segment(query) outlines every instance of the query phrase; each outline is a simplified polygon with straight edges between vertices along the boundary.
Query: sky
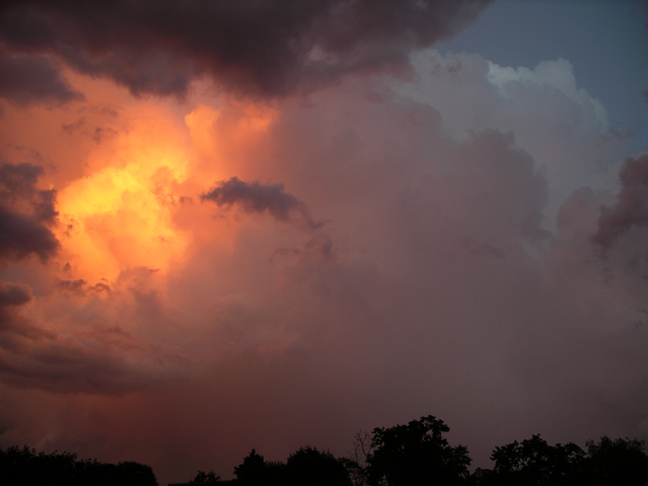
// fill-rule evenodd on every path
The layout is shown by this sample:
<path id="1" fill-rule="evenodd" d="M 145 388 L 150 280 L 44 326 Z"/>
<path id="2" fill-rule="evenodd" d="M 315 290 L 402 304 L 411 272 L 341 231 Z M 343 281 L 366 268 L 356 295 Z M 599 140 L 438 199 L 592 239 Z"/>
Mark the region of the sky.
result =
<path id="1" fill-rule="evenodd" d="M 493 448 L 540 433 L 549 443 L 584 442 L 604 436 L 648 438 L 648 4 L 635 1 L 451 1 L 287 0 L 272 2 L 44 2 L 4 2 L 0 14 L 0 447 L 25 444 L 43 451 L 64 450 L 108 462 L 131 460 L 151 465 L 160 483 L 189 480 L 200 468 L 228 478 L 253 447 L 268 460 L 282 460 L 305 444 L 347 456 L 356 432 L 401 424 L 431 413 L 449 424 L 451 445 L 466 444 L 475 466 L 489 467 Z"/>

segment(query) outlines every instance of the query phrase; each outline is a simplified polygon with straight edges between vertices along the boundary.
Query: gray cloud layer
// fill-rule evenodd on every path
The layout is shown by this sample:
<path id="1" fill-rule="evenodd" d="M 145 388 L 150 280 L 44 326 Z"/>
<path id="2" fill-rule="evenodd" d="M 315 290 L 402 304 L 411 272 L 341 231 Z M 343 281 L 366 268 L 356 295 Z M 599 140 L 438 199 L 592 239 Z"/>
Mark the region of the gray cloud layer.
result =
<path id="1" fill-rule="evenodd" d="M 4 95 L 20 101 L 53 96 L 60 100 L 77 97 L 47 62 L 38 56 L 44 54 L 55 56 L 77 70 L 92 76 L 106 76 L 127 87 L 136 95 L 147 94 L 185 96 L 192 78 L 207 74 L 228 89 L 247 95 L 276 96 L 325 84 L 345 73 L 370 70 L 387 66 L 403 66 L 411 48 L 426 46 L 457 31 L 463 25 L 474 20 L 488 1 L 452 1 L 448 0 L 398 1 L 303 0 L 218 2 L 192 0 L 179 5 L 172 1 L 135 3 L 128 1 L 92 4 L 73 1 L 51 2 L 33 1 L 5 2 L 0 13 L 0 37 L 9 51 L 35 57 L 6 58 L 3 62 L 21 66 L 9 80 L 22 76 L 24 72 L 37 70 L 46 77 L 18 88 L 12 82 L 5 82 Z"/>
<path id="2" fill-rule="evenodd" d="M 567 61 L 548 61 L 531 70 L 494 67 L 476 55 L 442 55 L 427 50 L 416 62 L 417 74 L 405 88 L 397 78 L 348 79 L 303 99 L 274 100 L 277 114 L 255 146 L 229 157 L 204 156 L 207 164 L 217 160 L 230 175 L 245 166 L 246 178 L 224 180 L 202 196 L 214 204 L 272 217 L 228 221 L 221 236 L 201 205 L 178 205 L 175 221 L 191 236 L 190 251 L 165 273 L 143 268 L 127 269 L 113 282 L 87 282 L 71 272 L 47 289 L 40 274 L 23 272 L 33 289 L 6 282 L 0 288 L 3 329 L 0 335 L 1 442 L 73 449 L 106 460 L 132 458 L 152 464 L 159 475 L 181 480 L 200 467 L 226 475 L 255 446 L 270 459 L 281 459 L 306 442 L 344 455 L 356 430 L 394 425 L 431 412 L 450 423 L 457 443 L 466 443 L 478 466 L 487 466 L 492 447 L 539 432 L 551 442 L 582 441 L 605 434 L 647 437 L 648 269 L 645 154 L 627 159 L 617 179 L 616 160 L 628 147 L 607 132 L 603 107 L 579 88 Z M 137 93 L 184 94 L 190 77 L 207 72 L 254 95 L 276 95 L 307 87 L 312 77 L 326 81 L 344 72 L 402 61 L 405 50 L 439 32 L 394 35 L 401 8 L 414 13 L 421 3 L 383 3 L 384 10 L 371 8 L 372 2 L 187 3 L 187 12 L 173 12 L 179 19 L 202 18 L 205 9 L 216 9 L 235 27 L 228 35 L 242 43 L 228 51 L 218 29 L 211 33 L 197 20 L 168 30 L 170 3 L 115 3 L 114 9 L 62 2 L 32 9 L 11 3 L 1 32 L 14 49 L 57 56 L 84 72 L 111 77 Z M 6 229 L 25 221 L 43 233 L 29 253 L 52 255 L 47 230 L 55 219 L 54 193 L 37 189 L 39 170 L 30 164 L 3 166 L 1 191 Z M 313 223 L 310 213 L 327 219 L 326 233 L 290 231 L 276 221 Z M 340 27 L 319 10 L 337 5 L 352 10 Z M 297 6 L 292 17 L 267 25 L 283 4 Z M 434 12 L 455 26 L 457 10 L 449 3 Z M 206 127 L 207 136 L 226 141 L 229 133 L 216 123 Z M 21 257 L 15 244 L 3 242 L 7 261 Z M 254 57 L 254 44 L 267 42 L 264 59 Z M 204 60 L 209 42 L 214 44 L 215 59 Z M 101 31 L 109 26 L 116 40 L 108 40 Z M 270 32 L 269 25 L 286 25 L 286 31 Z M 280 180 L 286 184 L 265 184 L 245 181 Z M 276 76 L 265 62 L 279 66 Z M 241 4 L 253 9 L 244 16 Z"/>
<path id="3" fill-rule="evenodd" d="M 617 197 L 617 202 L 614 206 L 602 208 L 601 215 L 599 219 L 597 232 L 593 236 L 593 241 L 598 244 L 605 250 L 609 249 L 615 240 L 619 238 L 634 227 L 648 227 L 648 155 L 644 154 L 639 156 L 626 159 L 619 175 L 621 188 Z"/>
<path id="4" fill-rule="evenodd" d="M 13 164 L 4 163 L 0 167 L 0 260 L 10 260 L 21 259 L 31 254 L 37 254 L 43 262 L 58 249 L 58 241 L 48 226 L 54 224 L 57 213 L 55 209 L 56 192 L 52 190 L 43 190 L 36 187 L 38 177 L 43 172 L 42 168 L 29 163 Z"/>
<path id="5" fill-rule="evenodd" d="M 83 95 L 73 89 L 60 73 L 58 68 L 46 56 L 8 55 L 0 49 L 0 97 L 21 105 L 25 105 L 36 102 L 46 102 L 65 103 L 70 101 L 83 99 Z"/>
<path id="6" fill-rule="evenodd" d="M 237 204 L 247 213 L 262 213 L 266 211 L 277 220 L 285 222 L 296 220 L 304 223 L 311 228 L 321 227 L 322 223 L 315 223 L 312 219 L 306 204 L 291 194 L 284 192 L 284 184 L 261 184 L 257 181 L 249 183 L 239 180 L 236 176 L 226 181 L 222 181 L 209 191 L 201 195 L 201 200 L 208 200 L 214 202 L 219 206 L 230 206 Z"/>

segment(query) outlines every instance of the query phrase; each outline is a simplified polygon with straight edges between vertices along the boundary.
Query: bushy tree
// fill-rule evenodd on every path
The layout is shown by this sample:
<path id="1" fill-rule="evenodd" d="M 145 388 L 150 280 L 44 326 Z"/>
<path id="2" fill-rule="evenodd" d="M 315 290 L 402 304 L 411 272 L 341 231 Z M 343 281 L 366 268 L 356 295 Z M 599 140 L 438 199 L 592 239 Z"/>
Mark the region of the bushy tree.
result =
<path id="1" fill-rule="evenodd" d="M 622 485 L 629 486 L 643 486 L 648 480 L 648 458 L 645 441 L 634 439 L 617 439 L 613 440 L 604 435 L 598 442 L 587 441 L 587 469 L 589 485 L 594 486 Z"/>
<path id="2" fill-rule="evenodd" d="M 120 484 L 124 486 L 157 486 L 157 480 L 150 466 L 131 461 L 127 461 L 123 462 L 119 462 L 116 467 L 116 471 Z"/>
<path id="3" fill-rule="evenodd" d="M 304 485 L 315 486 L 352 486 L 348 471 L 341 462 L 337 459 L 328 451 L 320 451 L 314 448 L 308 446 L 301 448 L 290 456 L 287 461 L 286 466 L 288 484 L 294 486 L 300 486 Z"/>
<path id="4" fill-rule="evenodd" d="M 236 483 L 243 486 L 277 486 L 284 485 L 286 480 L 286 465 L 280 462 L 271 462 L 265 461 L 264 457 L 258 453 L 253 448 L 249 455 L 244 458 L 243 463 L 233 469 L 236 476 Z"/>
<path id="5" fill-rule="evenodd" d="M 220 476 L 217 476 L 212 470 L 208 473 L 202 471 L 198 471 L 196 475 L 189 483 L 190 485 L 195 486 L 214 486 L 220 483 Z"/>
<path id="6" fill-rule="evenodd" d="M 150 467 L 134 462 L 122 462 L 117 465 L 108 463 L 102 463 L 94 459 L 79 460 L 75 454 L 66 452 L 60 453 L 56 451 L 50 454 L 39 453 L 25 445 L 23 448 L 11 447 L 5 450 L 0 449 L 0 485 L 5 486 L 29 486 L 33 485 L 62 486 L 157 486 L 157 481 Z"/>
<path id="7" fill-rule="evenodd" d="M 399 425 L 388 428 L 377 428 L 373 430 L 372 443 L 372 452 L 367 456 L 369 484 L 373 485 L 404 486 L 427 486 L 433 484 L 454 485 L 463 483 L 468 476 L 468 467 L 471 462 L 466 446 L 451 447 L 443 435 L 451 430 L 443 421 L 430 415 L 410 422 L 406 425 Z"/>
<path id="8" fill-rule="evenodd" d="M 521 486 L 530 485 L 571 485 L 582 482 L 585 452 L 575 444 L 571 443 L 564 445 L 558 444 L 551 446 L 538 435 L 533 435 L 530 439 L 524 440 L 520 443 L 516 441 L 495 449 L 490 458 L 495 462 L 495 482 L 499 485 L 517 485 Z"/>

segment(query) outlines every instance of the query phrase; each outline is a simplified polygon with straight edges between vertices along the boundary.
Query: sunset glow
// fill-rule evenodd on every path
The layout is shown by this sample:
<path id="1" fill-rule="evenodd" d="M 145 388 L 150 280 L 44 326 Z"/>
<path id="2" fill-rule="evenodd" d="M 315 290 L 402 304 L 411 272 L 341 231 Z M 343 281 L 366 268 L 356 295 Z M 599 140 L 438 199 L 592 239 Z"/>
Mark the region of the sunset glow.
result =
<path id="1" fill-rule="evenodd" d="M 91 280 L 102 278 L 114 280 L 122 270 L 140 266 L 166 271 L 174 260 L 181 261 L 188 242 L 188 236 L 174 225 L 173 217 L 176 206 L 180 203 L 174 192 L 187 178 L 191 154 L 182 129 L 173 125 L 168 114 L 143 107 L 125 134 L 116 136 L 107 147 L 102 145 L 88 155 L 87 166 L 92 169 L 81 178 L 71 181 L 59 195 L 59 209 L 61 221 L 59 238 L 73 263 L 76 277 Z"/>
<path id="2" fill-rule="evenodd" d="M 433 415 L 452 425 L 452 443 L 467 445 L 475 467 L 492 468 L 492 447 L 540 433 L 551 443 L 579 442 L 604 436 L 648 438 L 648 117 L 647 10 L 641 2 L 569 2 L 458 0 L 388 1 L 314 0 L 210 2 L 50 2 L 26 0 L 0 6 L 0 448 L 25 444 L 47 451 L 69 451 L 105 462 L 138 461 L 152 466 L 160 485 L 188 480 L 197 471 L 213 470 L 226 480 L 253 447 L 269 461 L 281 460 L 308 443 L 341 457 L 350 454 L 354 434 Z"/>

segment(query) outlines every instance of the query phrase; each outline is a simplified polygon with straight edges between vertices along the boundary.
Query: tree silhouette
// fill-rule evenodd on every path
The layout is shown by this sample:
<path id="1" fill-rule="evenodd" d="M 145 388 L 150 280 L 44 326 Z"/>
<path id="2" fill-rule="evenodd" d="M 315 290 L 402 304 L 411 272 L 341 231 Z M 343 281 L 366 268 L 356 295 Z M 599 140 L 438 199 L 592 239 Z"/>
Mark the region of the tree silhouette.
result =
<path id="1" fill-rule="evenodd" d="M 246 486 L 277 486 L 285 484 L 286 476 L 286 465 L 279 462 L 269 462 L 265 461 L 264 457 L 258 454 L 254 448 L 249 455 L 244 458 L 243 463 L 233 469 L 236 476 L 235 483 Z"/>
<path id="2" fill-rule="evenodd" d="M 449 432 L 449 428 L 442 420 L 430 415 L 410 422 L 406 425 L 399 425 L 389 428 L 377 428 L 373 430 L 372 446 L 373 450 L 367 458 L 369 466 L 369 481 L 370 485 L 407 486 L 420 486 L 434 484 L 453 485 L 463 483 L 468 476 L 468 467 L 471 461 L 465 446 L 451 447 L 442 434 Z"/>
<path id="3" fill-rule="evenodd" d="M 195 486 L 201 485 L 204 486 L 211 486 L 219 484 L 220 480 L 220 476 L 217 476 L 212 470 L 208 473 L 203 471 L 199 471 L 196 475 L 189 483 L 190 485 Z"/>
<path id="4" fill-rule="evenodd" d="M 588 452 L 587 463 L 588 479 L 591 486 L 625 485 L 630 486 L 643 486 L 648 480 L 648 458 L 645 441 L 634 439 L 619 439 L 613 440 L 604 435 L 598 442 L 590 441 L 586 443 Z"/>
<path id="5" fill-rule="evenodd" d="M 0 485 L 7 486 L 43 485 L 52 486 L 157 486 L 157 481 L 151 467 L 134 462 L 121 462 L 117 465 L 108 463 L 101 463 L 95 459 L 89 460 L 79 460 L 75 454 L 66 452 L 60 453 L 56 451 L 50 454 L 38 453 L 26 446 L 19 448 L 14 446 L 4 450 L 0 449 Z"/>
<path id="6" fill-rule="evenodd" d="M 151 467 L 131 461 L 117 463 L 116 471 L 120 484 L 127 486 L 157 486 L 157 481 Z"/>
<path id="7" fill-rule="evenodd" d="M 353 444 L 353 452 L 350 457 L 341 459 L 342 464 L 344 465 L 349 473 L 351 481 L 354 486 L 366 486 L 369 482 L 369 473 L 370 467 L 368 461 L 369 457 L 373 451 L 371 434 L 365 431 L 360 431 L 355 434 Z"/>
<path id="8" fill-rule="evenodd" d="M 342 462 L 337 459 L 328 451 L 320 451 L 314 448 L 308 446 L 301 448 L 296 452 L 289 456 L 286 465 L 288 485 L 297 486 L 307 485 L 311 486 L 352 486 L 348 471 L 344 466 Z"/>
<path id="9" fill-rule="evenodd" d="M 496 447 L 490 458 L 495 462 L 495 484 L 502 485 L 570 485 L 577 484 L 584 480 L 584 465 L 585 453 L 580 447 L 572 443 L 564 445 L 558 444 L 551 446 L 538 434 L 520 443 L 516 441 L 501 447 Z"/>

